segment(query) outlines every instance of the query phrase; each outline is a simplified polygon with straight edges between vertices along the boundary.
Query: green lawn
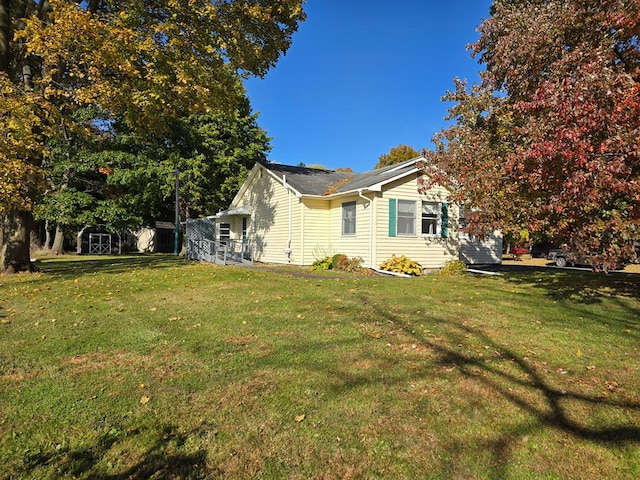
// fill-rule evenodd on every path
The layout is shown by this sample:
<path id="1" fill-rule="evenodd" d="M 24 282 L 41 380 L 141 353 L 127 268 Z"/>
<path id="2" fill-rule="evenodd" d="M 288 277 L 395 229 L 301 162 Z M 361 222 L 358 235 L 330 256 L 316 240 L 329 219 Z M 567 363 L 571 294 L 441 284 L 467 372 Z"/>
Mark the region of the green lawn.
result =
<path id="1" fill-rule="evenodd" d="M 168 479 L 172 478 L 277 479 L 471 478 L 502 479 L 557 478 L 567 479 L 640 478 L 640 275 L 551 270 L 493 276 L 427 276 L 411 279 L 356 276 L 341 274 L 311 275 L 309 270 L 220 267 L 190 263 L 168 256 L 64 257 L 42 261 L 40 274 L 0 277 L 0 478 Z"/>

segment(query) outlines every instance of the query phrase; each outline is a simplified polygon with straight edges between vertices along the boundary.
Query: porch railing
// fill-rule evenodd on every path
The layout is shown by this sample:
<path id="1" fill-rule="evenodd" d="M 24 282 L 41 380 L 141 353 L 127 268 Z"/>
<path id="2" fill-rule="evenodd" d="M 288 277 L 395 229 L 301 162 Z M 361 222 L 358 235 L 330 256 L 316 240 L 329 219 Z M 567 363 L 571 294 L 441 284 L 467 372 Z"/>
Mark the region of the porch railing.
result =
<path id="1" fill-rule="evenodd" d="M 244 241 L 227 240 L 222 242 L 204 239 L 189 239 L 187 242 L 187 258 L 191 260 L 202 261 L 225 265 L 238 264 L 253 264 L 254 252 L 253 247 L 248 243 Z"/>

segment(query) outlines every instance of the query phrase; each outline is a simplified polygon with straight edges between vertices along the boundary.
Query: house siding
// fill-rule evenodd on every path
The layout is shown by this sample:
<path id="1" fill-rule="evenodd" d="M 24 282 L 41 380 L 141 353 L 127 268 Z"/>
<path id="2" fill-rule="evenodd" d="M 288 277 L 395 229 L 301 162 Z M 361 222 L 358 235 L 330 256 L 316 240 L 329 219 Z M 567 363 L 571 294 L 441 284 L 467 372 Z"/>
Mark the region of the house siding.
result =
<path id="1" fill-rule="evenodd" d="M 335 253 L 342 253 L 350 257 L 362 257 L 364 265 L 369 265 L 370 261 L 370 240 L 370 211 L 374 206 L 357 195 L 336 198 L 330 202 L 330 213 L 329 222 L 331 234 L 331 245 Z M 356 231 L 355 235 L 342 235 L 342 204 L 348 202 L 356 201 Z"/>
<path id="2" fill-rule="evenodd" d="M 471 265 L 478 264 L 500 264 L 502 261 L 502 252 L 503 246 L 502 235 L 497 231 L 483 240 L 471 238 L 464 234 L 460 234 L 460 249 L 459 258 L 467 264 Z"/>
<path id="3" fill-rule="evenodd" d="M 314 261 L 340 252 L 350 257 L 362 257 L 364 266 L 377 267 L 394 254 L 406 256 L 418 262 L 426 269 L 440 268 L 449 261 L 461 258 L 469 263 L 499 263 L 501 256 L 501 238 L 498 231 L 494 237 L 481 242 L 471 241 L 458 235 L 458 206 L 448 201 L 449 191 L 442 187 L 435 187 L 424 194 L 418 192 L 418 175 L 414 172 L 382 186 L 382 191 L 363 190 L 362 194 L 354 193 L 332 198 L 313 196 L 297 197 L 295 193 L 262 166 L 252 173 L 247 183 L 233 202 L 232 207 L 250 206 L 252 211 L 248 226 L 248 239 L 254 249 L 254 259 L 261 262 L 282 264 L 311 265 Z M 427 237 L 421 235 L 421 200 L 432 201 L 447 205 L 448 214 L 447 237 Z M 396 235 L 389 229 L 390 199 L 399 200 L 417 201 L 415 235 L 411 236 Z M 342 203 L 356 201 L 356 230 L 354 235 L 342 235 Z M 242 217 L 234 217 L 232 228 L 232 238 L 241 238 Z"/>
<path id="4" fill-rule="evenodd" d="M 243 197 L 236 202 L 239 205 L 250 205 L 253 211 L 248 228 L 248 235 L 249 241 L 254 248 L 254 260 L 269 263 L 284 263 L 295 262 L 296 254 L 301 257 L 300 246 L 300 239 L 296 242 L 294 232 L 299 232 L 300 226 L 300 201 L 290 191 L 264 171 L 259 171 L 246 191 Z M 291 208 L 291 230 L 289 224 L 289 214 Z M 286 253 L 289 249 L 291 256 Z"/>
<path id="5" fill-rule="evenodd" d="M 458 208 L 453 204 L 448 203 L 448 238 L 423 237 L 420 232 L 421 228 L 420 218 L 421 214 L 420 205 L 421 200 L 441 202 L 447 202 L 449 193 L 444 187 L 435 187 L 422 195 L 418 193 L 417 176 L 413 179 L 405 179 L 397 181 L 385 187 L 381 195 L 376 198 L 376 223 L 375 266 L 378 266 L 393 255 L 403 255 L 420 263 L 424 269 L 440 268 L 450 261 L 458 258 L 458 247 L 457 228 Z M 404 200 L 418 200 L 416 212 L 416 236 L 390 236 L 389 227 L 389 198 Z"/>
<path id="6" fill-rule="evenodd" d="M 301 228 L 302 238 L 301 246 L 302 252 L 301 265 L 310 265 L 317 260 L 337 253 L 332 245 L 331 224 L 330 219 L 329 202 L 325 200 L 319 199 L 305 198 L 302 203 L 302 215 L 301 222 L 304 228 Z"/>

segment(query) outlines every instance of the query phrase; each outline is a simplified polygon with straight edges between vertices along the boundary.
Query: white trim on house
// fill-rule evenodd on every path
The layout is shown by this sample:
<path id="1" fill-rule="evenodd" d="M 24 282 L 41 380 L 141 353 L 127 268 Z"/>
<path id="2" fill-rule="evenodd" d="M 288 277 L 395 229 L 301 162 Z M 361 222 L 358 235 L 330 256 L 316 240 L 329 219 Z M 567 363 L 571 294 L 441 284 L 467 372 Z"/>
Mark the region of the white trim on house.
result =
<path id="1" fill-rule="evenodd" d="M 462 243 L 467 255 L 481 253 L 482 258 L 491 258 L 491 252 L 498 244 L 469 245 L 458 234 L 458 207 L 450 203 L 447 234 L 443 236 L 442 207 L 439 207 L 437 231 L 435 235 L 422 234 L 422 206 L 424 201 L 445 205 L 452 189 L 436 185 L 426 192 L 419 192 L 421 166 L 425 158 L 420 157 L 390 167 L 362 173 L 322 170 L 271 163 L 255 165 L 228 208 L 215 216 L 221 222 L 225 216 L 231 221 L 233 230 L 240 228 L 239 217 L 246 218 L 249 226 L 247 236 L 256 249 L 256 261 L 310 265 L 321 254 L 343 253 L 349 256 L 363 257 L 364 264 L 374 268 L 393 254 L 404 254 L 418 261 L 426 268 L 437 268 L 452 259 L 462 258 Z M 395 199 L 413 201 L 415 206 L 414 233 L 390 235 L 389 224 L 392 218 L 389 201 Z M 343 228 L 342 203 L 356 201 L 355 232 L 344 234 Z M 496 253 L 492 256 L 499 264 L 501 259 Z M 479 259 L 472 258 L 469 263 L 476 263 Z M 232 237 L 240 235 L 238 230 Z"/>

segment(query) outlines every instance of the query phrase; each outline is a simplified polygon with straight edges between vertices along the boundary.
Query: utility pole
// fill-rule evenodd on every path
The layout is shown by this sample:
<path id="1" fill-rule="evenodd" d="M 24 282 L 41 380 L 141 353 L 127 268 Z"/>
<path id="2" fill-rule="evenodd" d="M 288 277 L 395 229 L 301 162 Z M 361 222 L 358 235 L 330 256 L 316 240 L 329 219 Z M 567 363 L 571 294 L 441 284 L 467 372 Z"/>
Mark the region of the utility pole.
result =
<path id="1" fill-rule="evenodd" d="M 179 179 L 179 171 L 177 168 L 175 171 L 175 218 L 174 241 L 174 255 L 177 256 L 179 255 L 179 234 L 180 228 L 179 205 L 179 190 L 180 186 Z"/>

